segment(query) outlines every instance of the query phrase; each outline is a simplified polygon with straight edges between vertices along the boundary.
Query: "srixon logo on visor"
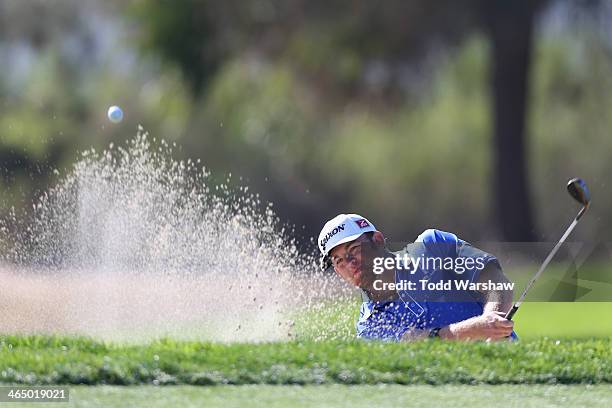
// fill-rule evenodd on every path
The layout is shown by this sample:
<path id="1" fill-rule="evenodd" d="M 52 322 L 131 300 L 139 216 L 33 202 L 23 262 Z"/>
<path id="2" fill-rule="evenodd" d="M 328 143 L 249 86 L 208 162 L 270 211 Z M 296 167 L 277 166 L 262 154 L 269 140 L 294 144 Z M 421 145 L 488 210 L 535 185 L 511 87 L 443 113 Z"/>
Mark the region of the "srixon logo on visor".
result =
<path id="1" fill-rule="evenodd" d="M 320 245 L 323 250 L 325 250 L 326 243 L 328 242 L 330 238 L 331 238 L 339 232 L 344 230 L 345 226 L 345 224 L 341 224 L 328 233 L 325 237 L 321 240 Z"/>
<path id="2" fill-rule="evenodd" d="M 356 220 L 355 223 L 361 228 L 365 228 L 369 227 L 369 223 L 364 219 L 359 219 L 361 220 Z"/>

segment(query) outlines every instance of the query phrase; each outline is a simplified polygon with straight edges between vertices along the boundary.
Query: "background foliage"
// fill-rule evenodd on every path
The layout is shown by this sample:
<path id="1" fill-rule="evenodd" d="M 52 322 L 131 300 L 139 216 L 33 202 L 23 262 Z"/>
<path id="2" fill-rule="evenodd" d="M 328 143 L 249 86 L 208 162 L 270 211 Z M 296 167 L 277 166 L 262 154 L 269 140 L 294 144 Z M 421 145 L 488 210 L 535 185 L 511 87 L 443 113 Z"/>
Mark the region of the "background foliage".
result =
<path id="1" fill-rule="evenodd" d="M 10 1 L 1 2 L 0 57 L 4 65 L 0 77 L 0 188 L 4 212 L 12 205 L 25 206 L 60 174 L 74 161 L 78 150 L 133 138 L 140 123 L 154 136 L 179 143 L 178 155 L 200 158 L 220 181 L 230 172 L 272 203 L 283 220 L 296 225 L 306 241 L 317 234 L 323 221 L 341 211 L 357 211 L 371 218 L 392 240 L 408 240 L 429 226 L 455 231 L 470 241 L 501 238 L 494 224 L 492 164 L 492 101 L 489 87 L 491 45 L 477 13 L 480 2 L 472 2 L 458 11 L 453 2 L 390 2 L 384 9 L 357 1 L 349 7 L 342 2 L 262 1 L 233 2 L 197 1 L 70 2 Z M 536 22 L 527 114 L 529 184 L 534 200 L 538 239 L 555 240 L 575 206 L 564 194 L 564 181 L 577 174 L 589 181 L 596 202 L 575 239 L 606 240 L 612 223 L 604 203 L 612 199 L 606 176 L 612 172 L 610 129 L 612 55 L 610 34 L 605 25 L 611 15 L 606 4 L 546 1 Z M 122 125 L 112 125 L 105 116 L 108 105 L 120 104 L 127 115 Z"/>

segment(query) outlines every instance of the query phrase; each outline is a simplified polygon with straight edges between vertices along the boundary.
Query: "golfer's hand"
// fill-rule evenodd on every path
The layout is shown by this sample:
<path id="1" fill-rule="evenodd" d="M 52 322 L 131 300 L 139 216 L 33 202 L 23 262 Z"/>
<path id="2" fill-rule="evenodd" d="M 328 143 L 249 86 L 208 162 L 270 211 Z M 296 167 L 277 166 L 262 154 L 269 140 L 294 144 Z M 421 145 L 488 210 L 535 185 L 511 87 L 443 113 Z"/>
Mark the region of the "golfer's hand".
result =
<path id="1" fill-rule="evenodd" d="M 513 328 L 514 322 L 506 319 L 504 312 L 495 311 L 491 311 L 458 323 L 453 324 L 449 326 L 449 338 L 460 339 L 474 339 L 501 340 L 511 335 Z"/>

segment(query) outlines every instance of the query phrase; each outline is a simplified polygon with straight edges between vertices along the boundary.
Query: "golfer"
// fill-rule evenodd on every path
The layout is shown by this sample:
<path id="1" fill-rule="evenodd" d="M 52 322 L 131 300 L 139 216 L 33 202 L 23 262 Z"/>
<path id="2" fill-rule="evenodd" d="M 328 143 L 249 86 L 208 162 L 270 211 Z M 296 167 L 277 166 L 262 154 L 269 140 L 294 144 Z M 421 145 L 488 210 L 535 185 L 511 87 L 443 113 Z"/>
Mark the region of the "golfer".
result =
<path id="1" fill-rule="evenodd" d="M 470 245 L 453 234 L 433 229 L 425 230 L 414 242 L 398 252 L 391 252 L 386 248 L 384 235 L 366 218 L 356 214 L 340 214 L 326 223 L 319 236 L 318 245 L 322 254 L 321 267 L 326 270 L 331 268 L 347 282 L 361 290 L 363 301 L 357 326 L 358 338 L 403 341 L 434 337 L 449 340 L 498 340 L 517 337 L 513 331 L 513 322 L 504 318 L 505 314 L 512 306 L 513 285 L 504 275 L 495 257 Z"/>

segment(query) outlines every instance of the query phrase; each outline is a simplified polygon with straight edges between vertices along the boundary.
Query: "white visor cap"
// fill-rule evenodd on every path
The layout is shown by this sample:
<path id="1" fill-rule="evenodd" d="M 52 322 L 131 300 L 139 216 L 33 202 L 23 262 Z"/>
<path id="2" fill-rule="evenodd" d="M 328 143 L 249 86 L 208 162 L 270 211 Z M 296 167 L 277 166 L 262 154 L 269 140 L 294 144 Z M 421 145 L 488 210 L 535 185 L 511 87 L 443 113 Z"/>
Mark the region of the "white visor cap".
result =
<path id="1" fill-rule="evenodd" d="M 344 243 L 352 241 L 356 239 L 364 233 L 377 231 L 373 224 L 369 222 L 366 218 L 356 214 L 340 214 L 327 222 L 321 230 L 318 240 L 318 246 L 324 258 L 327 257 L 333 248 Z"/>

